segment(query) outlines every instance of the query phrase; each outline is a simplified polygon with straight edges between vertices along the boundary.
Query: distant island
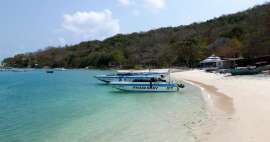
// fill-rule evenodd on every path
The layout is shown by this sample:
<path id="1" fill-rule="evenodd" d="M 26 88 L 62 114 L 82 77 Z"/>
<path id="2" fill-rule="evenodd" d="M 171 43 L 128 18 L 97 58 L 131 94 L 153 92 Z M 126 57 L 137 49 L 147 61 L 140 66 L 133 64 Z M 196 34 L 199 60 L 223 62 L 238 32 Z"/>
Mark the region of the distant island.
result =
<path id="1" fill-rule="evenodd" d="M 63 47 L 49 47 L 43 50 L 31 53 L 18 54 L 13 57 L 7 58 L 3 60 L 2 64 L 8 67 L 24 68 L 28 67 L 35 68 L 51 67 L 52 68 L 62 67 L 69 68 L 84 68 L 89 67 L 96 68 L 113 67 L 124 68 L 155 67 L 181 66 L 190 67 L 197 67 L 200 61 L 212 54 L 227 58 L 238 57 L 252 58 L 257 56 L 270 55 L 270 2 L 266 4 L 254 7 L 245 11 L 212 19 L 201 23 L 195 23 L 185 26 L 162 28 L 146 32 L 134 33 L 125 35 L 119 34 L 101 41 L 88 41 L 82 42 L 76 45 L 72 45 Z"/>

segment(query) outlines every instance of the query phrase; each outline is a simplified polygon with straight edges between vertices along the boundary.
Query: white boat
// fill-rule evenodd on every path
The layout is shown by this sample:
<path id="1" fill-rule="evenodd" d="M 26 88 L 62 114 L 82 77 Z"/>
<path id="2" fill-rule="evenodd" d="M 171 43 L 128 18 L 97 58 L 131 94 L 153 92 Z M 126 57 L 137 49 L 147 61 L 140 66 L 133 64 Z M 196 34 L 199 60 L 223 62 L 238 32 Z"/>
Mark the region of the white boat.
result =
<path id="1" fill-rule="evenodd" d="M 110 82 L 110 86 L 111 85 L 115 88 L 122 91 L 133 92 L 176 92 L 180 90 L 182 88 L 184 88 L 184 86 L 183 84 L 179 84 L 170 82 L 166 82 L 165 80 L 159 79 L 152 79 L 149 81 L 140 80 L 136 79 L 137 80 L 133 80 L 133 82 Z"/>
<path id="2" fill-rule="evenodd" d="M 147 80 L 149 80 L 153 78 L 162 78 L 166 77 L 166 74 L 153 72 L 145 72 L 141 73 L 121 73 L 105 75 L 96 75 L 95 78 L 97 78 L 99 80 L 107 83 L 121 81 L 130 82 L 136 79 Z"/>
<path id="3" fill-rule="evenodd" d="M 66 71 L 68 69 L 66 69 L 62 67 L 63 68 L 56 68 L 53 70 L 58 71 Z"/>
<path id="4" fill-rule="evenodd" d="M 157 77 L 145 80 L 143 79 L 135 79 L 129 82 L 121 81 L 114 82 L 110 82 L 111 85 L 115 88 L 122 91 L 133 92 L 176 92 L 180 90 L 180 89 L 185 87 L 183 86 L 185 85 L 172 82 L 171 83 L 170 71 L 169 69 L 168 77 L 168 81 L 164 80 L 165 77 L 161 78 L 162 77 Z"/>

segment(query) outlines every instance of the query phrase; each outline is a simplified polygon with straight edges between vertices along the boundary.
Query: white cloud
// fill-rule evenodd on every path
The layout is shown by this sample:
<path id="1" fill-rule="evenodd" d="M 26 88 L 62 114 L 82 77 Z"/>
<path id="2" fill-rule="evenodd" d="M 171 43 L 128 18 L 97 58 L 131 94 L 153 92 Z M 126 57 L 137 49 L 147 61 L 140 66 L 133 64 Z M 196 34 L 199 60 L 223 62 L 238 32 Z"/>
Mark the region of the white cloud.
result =
<path id="1" fill-rule="evenodd" d="M 164 8 L 165 8 L 167 1 L 168 0 L 117 0 L 117 1 L 119 5 L 124 7 L 128 7 L 130 11 L 133 16 L 139 16 L 141 12 L 141 11 L 145 10 L 149 10 L 153 12 L 156 12 Z"/>
<path id="2" fill-rule="evenodd" d="M 144 0 L 145 3 L 147 7 L 153 8 L 156 9 L 161 9 L 165 7 L 166 5 L 166 0 Z"/>
<path id="3" fill-rule="evenodd" d="M 120 32 L 120 28 L 119 21 L 118 19 L 113 18 L 112 13 L 110 10 L 105 10 L 101 11 L 85 11 L 83 12 L 79 11 L 72 14 L 68 14 L 64 15 L 64 18 L 62 24 L 62 28 L 63 30 L 74 34 L 74 36 L 79 37 L 81 41 L 82 40 L 99 39 L 103 39 L 107 37 L 111 36 Z"/>
<path id="4" fill-rule="evenodd" d="M 123 6 L 129 6 L 131 3 L 131 1 L 129 0 L 118 0 L 118 3 Z"/>

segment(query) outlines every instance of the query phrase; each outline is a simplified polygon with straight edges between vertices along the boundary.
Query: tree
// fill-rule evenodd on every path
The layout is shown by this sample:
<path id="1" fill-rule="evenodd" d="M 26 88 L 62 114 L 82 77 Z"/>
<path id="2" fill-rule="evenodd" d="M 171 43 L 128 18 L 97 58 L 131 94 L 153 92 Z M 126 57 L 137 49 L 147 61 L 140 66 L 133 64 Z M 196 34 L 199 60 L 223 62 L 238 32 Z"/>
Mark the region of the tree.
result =
<path id="1" fill-rule="evenodd" d="M 121 65 L 125 63 L 126 61 L 125 57 L 124 56 L 123 51 L 119 50 L 116 50 L 112 52 L 112 58 L 115 63 L 119 65 Z"/>
<path id="2" fill-rule="evenodd" d="M 177 42 L 173 46 L 173 47 L 178 55 L 177 60 L 175 61 L 179 62 L 175 64 L 178 64 L 183 65 L 189 67 L 193 67 L 197 66 L 199 62 L 204 56 L 203 54 L 207 48 L 206 44 L 202 38 L 196 35 L 185 40 Z"/>
<path id="3" fill-rule="evenodd" d="M 226 57 L 238 57 L 242 55 L 241 49 L 242 47 L 242 43 L 236 38 L 234 38 L 229 40 L 219 47 L 215 49 L 215 54 L 219 56 Z"/>

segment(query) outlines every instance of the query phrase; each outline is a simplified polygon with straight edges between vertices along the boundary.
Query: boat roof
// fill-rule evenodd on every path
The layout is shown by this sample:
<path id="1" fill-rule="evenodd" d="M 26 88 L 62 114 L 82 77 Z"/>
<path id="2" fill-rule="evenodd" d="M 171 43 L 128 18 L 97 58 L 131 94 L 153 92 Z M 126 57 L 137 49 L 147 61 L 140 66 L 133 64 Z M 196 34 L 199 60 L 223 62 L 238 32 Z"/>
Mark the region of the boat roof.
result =
<path id="1" fill-rule="evenodd" d="M 118 73 L 157 73 L 164 74 L 169 72 L 169 69 L 146 69 L 144 70 L 117 70 Z"/>
<path id="2" fill-rule="evenodd" d="M 112 78 L 159 78 L 159 76 L 155 76 L 143 75 L 139 75 L 125 76 L 111 75 L 107 76 L 109 75 L 97 75 L 96 77 Z"/>
<path id="3" fill-rule="evenodd" d="M 215 55 L 211 55 L 211 56 L 200 62 L 201 63 L 208 63 L 215 62 L 219 62 L 223 61 L 221 58 Z"/>

